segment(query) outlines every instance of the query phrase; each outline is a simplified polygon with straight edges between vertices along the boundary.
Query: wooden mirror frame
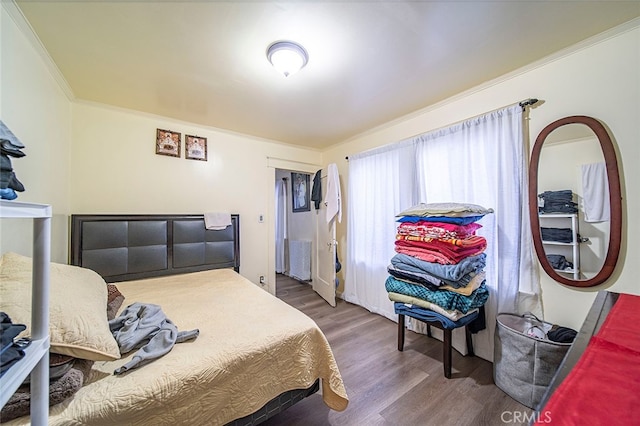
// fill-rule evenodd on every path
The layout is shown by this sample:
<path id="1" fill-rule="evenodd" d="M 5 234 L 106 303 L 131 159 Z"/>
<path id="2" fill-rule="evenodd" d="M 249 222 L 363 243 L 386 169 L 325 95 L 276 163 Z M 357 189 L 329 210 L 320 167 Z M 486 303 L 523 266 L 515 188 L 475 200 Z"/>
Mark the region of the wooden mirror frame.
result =
<path id="1" fill-rule="evenodd" d="M 610 136 L 601 122 L 589 116 L 570 116 L 558 120 L 546 126 L 539 134 L 532 149 L 529 170 L 529 204 L 530 220 L 533 240 L 538 259 L 546 273 L 554 280 L 568 286 L 575 287 L 591 287 L 601 284 L 610 278 L 617 263 L 621 245 L 622 231 L 622 201 L 619 174 L 616 152 Z M 598 140 L 605 159 L 608 180 L 610 207 L 610 227 L 609 242 L 606 257 L 603 265 L 599 272 L 594 277 L 584 280 L 574 280 L 561 275 L 553 269 L 548 259 L 542 242 L 538 208 L 538 170 L 541 151 L 546 138 L 554 130 L 567 124 L 583 124 L 589 127 L 595 134 Z"/>

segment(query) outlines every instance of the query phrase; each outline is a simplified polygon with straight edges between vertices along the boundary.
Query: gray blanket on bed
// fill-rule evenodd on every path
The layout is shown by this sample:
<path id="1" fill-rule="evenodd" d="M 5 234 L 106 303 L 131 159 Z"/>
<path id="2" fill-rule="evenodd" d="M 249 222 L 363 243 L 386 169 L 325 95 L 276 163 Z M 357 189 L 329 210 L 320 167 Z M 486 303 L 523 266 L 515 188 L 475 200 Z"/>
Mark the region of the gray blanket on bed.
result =
<path id="1" fill-rule="evenodd" d="M 187 331 L 179 331 L 174 323 L 166 317 L 160 306 L 152 304 L 136 303 L 130 305 L 120 313 L 120 315 L 109 322 L 110 329 L 119 346 L 121 354 L 125 354 L 137 348 L 138 350 L 130 361 L 114 371 L 115 375 L 122 374 L 130 370 L 147 364 L 171 351 L 175 343 L 180 343 L 197 337 L 199 333 L 198 329 Z"/>

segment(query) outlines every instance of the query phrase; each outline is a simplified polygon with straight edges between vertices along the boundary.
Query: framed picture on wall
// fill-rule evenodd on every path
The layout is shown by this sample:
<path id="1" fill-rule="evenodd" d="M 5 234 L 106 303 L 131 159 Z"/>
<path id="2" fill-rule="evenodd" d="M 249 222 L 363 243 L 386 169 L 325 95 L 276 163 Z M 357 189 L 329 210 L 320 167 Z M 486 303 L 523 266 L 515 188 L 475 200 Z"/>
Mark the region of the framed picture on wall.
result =
<path id="1" fill-rule="evenodd" d="M 310 174 L 291 172 L 292 190 L 292 212 L 301 212 L 310 211 Z"/>
<path id="2" fill-rule="evenodd" d="M 207 138 L 196 136 L 189 135 L 185 135 L 185 158 L 190 159 L 196 160 L 207 161 Z"/>
<path id="3" fill-rule="evenodd" d="M 180 157 L 181 141 L 181 134 L 177 132 L 169 131 L 170 130 L 157 129 L 156 142 L 156 154 L 171 156 L 176 157 Z"/>

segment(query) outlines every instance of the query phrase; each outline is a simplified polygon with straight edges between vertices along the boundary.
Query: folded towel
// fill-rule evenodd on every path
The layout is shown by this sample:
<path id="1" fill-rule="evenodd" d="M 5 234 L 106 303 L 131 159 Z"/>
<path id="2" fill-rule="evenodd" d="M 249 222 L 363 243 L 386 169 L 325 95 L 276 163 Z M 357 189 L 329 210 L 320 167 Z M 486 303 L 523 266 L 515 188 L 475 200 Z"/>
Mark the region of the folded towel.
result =
<path id="1" fill-rule="evenodd" d="M 209 230 L 222 230 L 231 225 L 231 214 L 222 212 L 210 212 L 204 214 L 205 228 Z"/>
<path id="2" fill-rule="evenodd" d="M 586 222 L 597 222 L 608 221 L 610 217 L 610 208 L 608 178 L 605 162 L 600 163 L 586 164 L 582 164 L 582 178 L 584 210 Z"/>

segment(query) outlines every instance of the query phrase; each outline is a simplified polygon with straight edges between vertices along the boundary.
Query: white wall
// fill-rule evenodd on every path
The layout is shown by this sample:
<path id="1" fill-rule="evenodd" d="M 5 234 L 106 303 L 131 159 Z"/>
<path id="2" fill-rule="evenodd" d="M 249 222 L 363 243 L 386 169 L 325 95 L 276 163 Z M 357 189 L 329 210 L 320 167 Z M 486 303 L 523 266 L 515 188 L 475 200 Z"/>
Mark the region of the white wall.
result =
<path id="1" fill-rule="evenodd" d="M 267 277 L 266 289 L 273 291 L 275 274 L 271 260 L 274 256 L 274 196 L 275 168 L 269 166 L 268 157 L 310 163 L 318 160 L 321 154 L 317 151 L 231 133 L 212 128 L 205 128 L 160 117 L 86 103 L 74 103 L 71 163 L 71 211 L 75 213 L 165 213 L 169 214 L 223 211 L 240 214 L 241 274 L 257 284 L 261 275 Z M 181 132 L 183 144 L 181 158 L 154 154 L 157 128 Z M 184 159 L 184 134 L 195 135 L 208 138 L 208 162 Z M 259 222 L 259 215 L 264 215 L 264 223 Z"/>
<path id="2" fill-rule="evenodd" d="M 19 180 L 24 184 L 26 191 L 18 194 L 18 201 L 51 204 L 54 216 L 52 222 L 52 261 L 67 262 L 68 216 L 70 210 L 70 189 L 71 103 L 59 83 L 49 71 L 44 54 L 20 27 L 20 20 L 14 20 L 15 5 L 3 2 L 0 8 L 1 36 L 0 54 L 1 58 L 0 105 L 1 119 L 24 144 L 25 157 L 12 159 L 12 166 Z M 12 251 L 31 256 L 32 225 L 30 220 L 0 220 L 0 253 Z"/>
<path id="3" fill-rule="evenodd" d="M 545 319 L 579 329 L 598 289 L 606 288 L 612 291 L 640 294 L 636 271 L 633 267 L 640 257 L 640 243 L 636 237 L 640 232 L 640 223 L 634 219 L 640 212 L 640 192 L 636 190 L 640 182 L 640 144 L 638 139 L 640 132 L 640 21 L 636 20 L 573 49 L 509 75 L 457 96 L 447 101 L 388 124 L 325 151 L 323 159 L 325 163 L 336 162 L 346 188 L 348 180 L 348 163 L 344 157 L 364 150 L 394 142 L 419 134 L 532 97 L 544 101 L 531 110 L 529 123 L 531 140 L 548 124 L 562 117 L 579 114 L 592 116 L 603 121 L 611 131 L 618 150 L 622 182 L 624 216 L 623 233 L 623 245 L 618 266 L 613 278 L 599 288 L 582 290 L 565 287 L 551 280 L 541 271 Z M 341 256 L 345 252 L 346 220 L 338 227 Z M 343 203 L 348 206 L 348 193 Z"/>

